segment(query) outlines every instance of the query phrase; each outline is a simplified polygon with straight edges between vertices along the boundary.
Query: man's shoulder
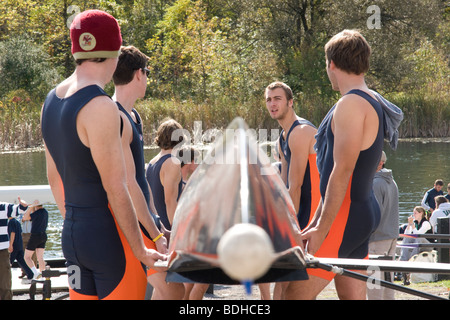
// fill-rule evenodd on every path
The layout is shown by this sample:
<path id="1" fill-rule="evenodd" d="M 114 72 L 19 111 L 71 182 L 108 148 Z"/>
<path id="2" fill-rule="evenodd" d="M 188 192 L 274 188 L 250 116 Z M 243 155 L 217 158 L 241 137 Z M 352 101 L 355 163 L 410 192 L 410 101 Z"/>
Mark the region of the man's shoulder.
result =
<path id="1" fill-rule="evenodd" d="M 373 109 L 369 101 L 363 97 L 359 95 L 355 94 L 348 94 L 343 96 L 342 96 L 336 104 L 335 113 L 338 112 L 344 112 L 346 111 L 351 112 L 355 112 L 355 115 L 359 113 L 364 114 L 367 110 L 371 110 Z M 361 106 L 365 106 L 367 108 L 361 108 Z"/>
<path id="2" fill-rule="evenodd" d="M 105 111 L 114 110 L 117 112 L 119 110 L 117 105 L 109 96 L 105 95 L 98 95 L 94 97 L 86 104 L 86 106 L 91 107 L 99 108 L 100 109 L 104 109 Z"/>
<path id="3" fill-rule="evenodd" d="M 90 129 L 95 130 L 103 134 L 107 128 L 115 127 L 120 128 L 118 125 L 120 117 L 119 110 L 117 106 L 111 98 L 107 96 L 96 96 L 85 105 L 81 110 L 78 116 L 77 120 L 79 124 L 89 126 Z"/>
<path id="4" fill-rule="evenodd" d="M 299 122 L 299 124 L 293 128 L 291 132 L 289 138 L 292 142 L 291 138 L 297 139 L 300 138 L 314 138 L 317 132 L 317 130 L 313 125 L 306 122 Z M 295 140 L 297 142 L 303 142 L 305 141 L 301 141 Z"/>
<path id="5" fill-rule="evenodd" d="M 442 191 L 437 191 L 434 187 L 430 189 L 425 193 L 428 193 L 430 195 L 438 195 L 442 193 Z"/>
<path id="6" fill-rule="evenodd" d="M 181 161 L 175 156 L 170 156 L 162 165 L 162 171 L 163 169 L 174 170 L 179 170 L 179 169 L 181 165 Z"/>
<path id="7" fill-rule="evenodd" d="M 127 111 L 119 110 L 119 113 L 122 120 L 121 119 L 122 123 L 121 126 L 123 127 L 122 134 L 122 138 L 125 138 L 127 140 L 126 138 L 129 138 L 132 137 L 133 132 L 132 131 L 132 125 L 131 121 L 132 121 L 125 112 Z"/>
<path id="8" fill-rule="evenodd" d="M 353 124 L 362 123 L 362 119 L 366 118 L 366 113 L 367 108 L 361 108 L 361 105 L 368 102 L 362 98 L 358 96 L 354 95 L 347 95 L 342 97 L 336 104 L 333 114 L 333 123 L 341 123 L 345 127 L 352 128 Z"/>

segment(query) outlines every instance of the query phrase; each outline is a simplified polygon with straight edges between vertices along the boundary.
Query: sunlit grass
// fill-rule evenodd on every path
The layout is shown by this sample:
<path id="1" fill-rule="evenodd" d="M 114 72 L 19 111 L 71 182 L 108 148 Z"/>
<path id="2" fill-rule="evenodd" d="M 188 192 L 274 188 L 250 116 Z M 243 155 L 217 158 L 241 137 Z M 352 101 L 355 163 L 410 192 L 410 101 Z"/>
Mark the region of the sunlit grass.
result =
<path id="1" fill-rule="evenodd" d="M 144 141 L 146 146 L 152 146 L 157 127 L 167 117 L 175 119 L 186 129 L 192 131 L 196 122 L 200 122 L 202 131 L 210 129 L 224 129 L 236 117 L 242 117 L 251 129 L 280 129 L 277 121 L 271 119 L 266 109 L 263 94 L 259 97 L 249 97 L 243 102 L 231 97 L 224 97 L 198 102 L 193 99 L 184 100 L 170 99 L 157 99 L 149 98 L 137 102 L 135 106 L 142 118 L 144 126 Z M 43 99 L 29 99 L 25 92 L 21 91 L 0 99 L 0 149 L 4 150 L 29 148 L 42 146 L 42 137 L 40 129 L 40 112 Z M 385 96 L 396 104 L 404 111 L 405 117 L 399 129 L 400 138 L 450 137 L 450 102 L 440 97 L 424 97 L 416 94 L 410 95 L 400 93 Z M 294 103 L 296 114 L 309 120 L 317 126 L 335 101 L 325 101 L 317 97 L 305 95 L 301 95 Z"/>

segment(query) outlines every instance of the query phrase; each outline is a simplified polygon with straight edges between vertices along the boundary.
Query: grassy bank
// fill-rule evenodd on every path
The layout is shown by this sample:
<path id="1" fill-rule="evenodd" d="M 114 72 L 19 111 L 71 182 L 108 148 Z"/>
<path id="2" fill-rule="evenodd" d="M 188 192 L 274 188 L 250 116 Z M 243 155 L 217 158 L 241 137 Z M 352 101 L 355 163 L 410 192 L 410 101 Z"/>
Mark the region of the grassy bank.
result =
<path id="1" fill-rule="evenodd" d="M 0 147 L 2 150 L 9 149 L 17 149 L 30 148 L 42 145 L 42 137 L 40 127 L 40 102 L 36 102 L 36 100 L 27 95 L 27 93 L 23 90 L 22 90 L 12 92 L 4 98 L 0 100 Z"/>
<path id="2" fill-rule="evenodd" d="M 148 98 L 137 103 L 136 108 L 140 113 L 144 124 L 144 140 L 147 147 L 152 144 L 155 132 L 159 124 L 164 118 L 171 117 L 181 123 L 184 128 L 193 131 L 195 121 L 201 121 L 201 127 L 203 131 L 214 128 L 223 129 L 237 116 L 242 117 L 248 124 L 250 128 L 257 129 L 263 128 L 268 130 L 278 128 L 278 124 L 270 118 L 265 106 L 264 99 L 252 98 L 243 103 L 225 97 L 219 100 L 198 103 L 192 100 L 179 101 L 174 99 L 161 100 Z M 400 93 L 385 96 L 404 111 L 405 117 L 399 131 L 401 138 L 434 138 L 450 136 L 450 101 L 445 97 L 431 96 L 416 94 L 411 95 Z M 18 149 L 42 146 L 42 138 L 40 130 L 40 112 L 42 101 L 30 97 L 23 91 L 16 91 L 0 100 L 0 149 Z M 315 125 L 319 125 L 322 119 L 331 106 L 335 102 L 335 98 L 323 99 L 317 97 L 299 96 L 296 100 L 295 106 L 297 114 L 312 121 Z"/>

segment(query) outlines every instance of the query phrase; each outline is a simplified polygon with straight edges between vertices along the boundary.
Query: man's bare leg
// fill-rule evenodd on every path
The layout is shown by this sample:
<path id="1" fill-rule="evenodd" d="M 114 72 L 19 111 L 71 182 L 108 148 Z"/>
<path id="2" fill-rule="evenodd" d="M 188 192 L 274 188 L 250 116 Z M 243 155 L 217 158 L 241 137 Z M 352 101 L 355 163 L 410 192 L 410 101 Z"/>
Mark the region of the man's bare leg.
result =
<path id="1" fill-rule="evenodd" d="M 184 285 L 181 283 L 170 282 L 166 282 L 166 272 L 159 272 L 151 275 L 147 277 L 148 282 L 153 286 L 152 300 L 182 300 L 184 295 Z"/>
<path id="2" fill-rule="evenodd" d="M 325 279 L 310 275 L 308 280 L 290 282 L 287 286 L 285 290 L 284 298 L 287 300 L 312 300 L 316 299 L 317 295 L 328 285 L 330 281 Z"/>
<path id="3" fill-rule="evenodd" d="M 366 281 L 363 281 L 346 276 L 340 275 L 335 276 L 335 283 L 338 296 L 340 300 L 367 300 L 366 293 L 367 285 Z M 360 273 L 364 274 L 364 272 L 359 272 Z M 355 271 L 353 272 L 357 272 L 359 271 Z"/>

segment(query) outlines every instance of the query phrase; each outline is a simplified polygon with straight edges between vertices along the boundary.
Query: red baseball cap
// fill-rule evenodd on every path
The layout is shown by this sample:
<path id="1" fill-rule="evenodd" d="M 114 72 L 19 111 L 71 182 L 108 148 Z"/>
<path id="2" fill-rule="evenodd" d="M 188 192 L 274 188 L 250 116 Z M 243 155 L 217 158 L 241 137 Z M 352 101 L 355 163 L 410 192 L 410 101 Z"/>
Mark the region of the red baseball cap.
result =
<path id="1" fill-rule="evenodd" d="M 122 42 L 122 38 L 119 25 L 117 21 L 112 15 L 100 10 L 87 10 L 77 15 L 72 22 L 70 29 L 70 34 L 72 45 L 72 53 L 75 59 L 110 58 L 115 58 L 119 56 Z"/>

